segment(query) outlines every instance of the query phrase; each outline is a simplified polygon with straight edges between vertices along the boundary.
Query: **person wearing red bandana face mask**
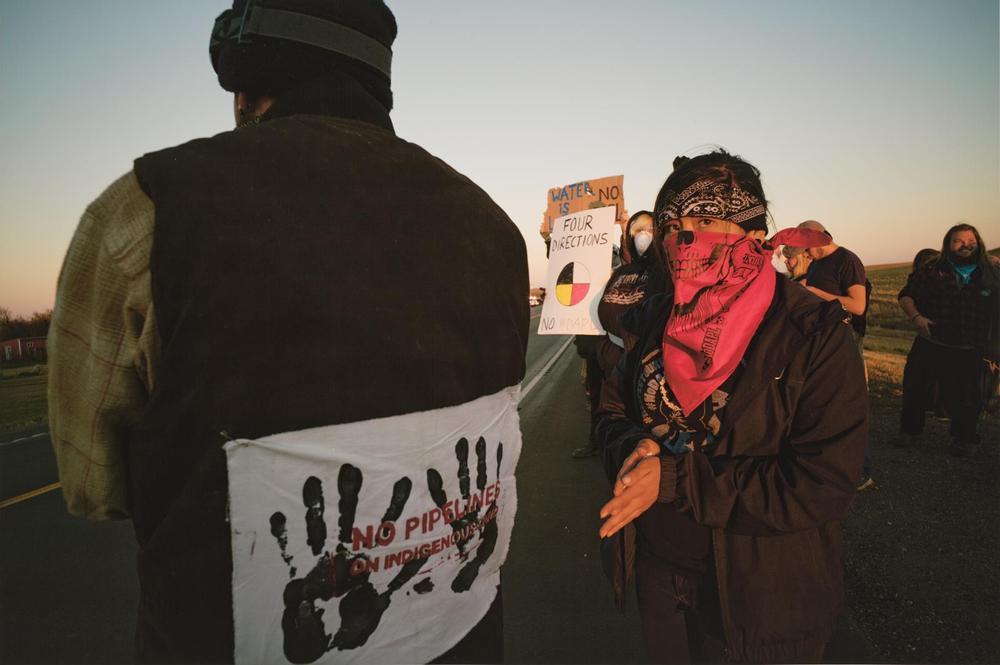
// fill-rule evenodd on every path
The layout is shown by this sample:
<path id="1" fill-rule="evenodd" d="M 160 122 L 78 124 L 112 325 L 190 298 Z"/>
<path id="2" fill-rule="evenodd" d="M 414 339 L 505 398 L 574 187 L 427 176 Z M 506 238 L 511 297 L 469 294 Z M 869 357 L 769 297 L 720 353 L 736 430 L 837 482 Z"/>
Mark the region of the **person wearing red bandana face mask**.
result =
<path id="1" fill-rule="evenodd" d="M 638 339 L 605 382 L 597 429 L 614 495 L 602 508 L 600 534 L 611 557 L 611 576 L 619 606 L 634 571 L 646 650 L 653 661 L 819 662 L 844 601 L 840 525 L 853 498 L 867 434 L 867 396 L 862 365 L 839 303 L 827 303 L 787 280 L 778 280 L 761 241 L 766 233 L 767 205 L 756 167 L 722 150 L 676 164 L 657 197 L 656 245 L 672 279 L 672 293 L 655 296 L 622 315 L 622 325 Z M 787 230 L 774 238 L 774 244 L 815 245 L 809 235 Z"/>

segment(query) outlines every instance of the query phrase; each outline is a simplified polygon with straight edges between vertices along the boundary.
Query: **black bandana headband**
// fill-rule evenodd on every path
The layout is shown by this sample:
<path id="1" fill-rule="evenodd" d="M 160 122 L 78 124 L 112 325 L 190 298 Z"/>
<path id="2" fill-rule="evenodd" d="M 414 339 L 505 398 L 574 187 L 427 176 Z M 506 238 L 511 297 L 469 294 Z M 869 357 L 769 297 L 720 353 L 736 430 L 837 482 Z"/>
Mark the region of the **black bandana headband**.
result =
<path id="1" fill-rule="evenodd" d="M 766 214 L 765 205 L 754 195 L 744 190 L 736 182 L 721 182 L 714 179 L 707 178 L 695 182 L 673 197 L 670 202 L 658 215 L 658 222 L 678 219 L 684 217 L 709 217 L 725 220 L 741 226 Z"/>

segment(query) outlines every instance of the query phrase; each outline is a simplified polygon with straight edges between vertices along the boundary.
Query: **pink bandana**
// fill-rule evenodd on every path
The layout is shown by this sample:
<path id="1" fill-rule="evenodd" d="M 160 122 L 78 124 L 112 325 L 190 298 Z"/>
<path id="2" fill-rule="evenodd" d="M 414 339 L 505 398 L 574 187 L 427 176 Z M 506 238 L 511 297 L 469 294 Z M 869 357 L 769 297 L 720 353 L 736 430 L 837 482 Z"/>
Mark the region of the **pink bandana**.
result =
<path id="1" fill-rule="evenodd" d="M 775 248 L 781 245 L 799 248 L 821 247 L 830 244 L 832 240 L 831 236 L 819 231 L 811 229 L 787 228 L 776 233 L 765 245 Z"/>
<path id="2" fill-rule="evenodd" d="M 733 374 L 763 318 L 773 296 L 776 274 L 760 245 L 749 237 L 732 234 L 683 231 L 666 237 L 663 242 L 674 287 L 674 305 L 663 334 L 663 361 L 665 378 L 687 416 Z"/>

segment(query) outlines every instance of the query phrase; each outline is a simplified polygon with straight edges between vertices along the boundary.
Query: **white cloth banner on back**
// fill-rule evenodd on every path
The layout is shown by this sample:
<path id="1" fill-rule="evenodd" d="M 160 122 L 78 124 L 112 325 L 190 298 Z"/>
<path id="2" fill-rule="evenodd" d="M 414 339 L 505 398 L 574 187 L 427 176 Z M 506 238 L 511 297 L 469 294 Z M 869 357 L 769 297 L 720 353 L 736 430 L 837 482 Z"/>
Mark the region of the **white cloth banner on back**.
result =
<path id="1" fill-rule="evenodd" d="M 606 206 L 573 213 L 554 219 L 549 246 L 549 264 L 546 282 L 546 293 L 537 334 L 574 335 L 601 335 L 605 332 L 598 319 L 598 305 L 611 272 L 612 248 L 617 228 L 615 224 L 616 206 Z"/>
<path id="2" fill-rule="evenodd" d="M 500 568 L 506 557 L 516 510 L 515 469 L 522 443 L 517 408 L 520 388 L 516 386 L 459 406 L 366 421 L 318 428 L 226 443 L 232 540 L 235 659 L 237 663 L 412 663 L 429 661 L 451 648 L 483 617 L 496 596 Z"/>

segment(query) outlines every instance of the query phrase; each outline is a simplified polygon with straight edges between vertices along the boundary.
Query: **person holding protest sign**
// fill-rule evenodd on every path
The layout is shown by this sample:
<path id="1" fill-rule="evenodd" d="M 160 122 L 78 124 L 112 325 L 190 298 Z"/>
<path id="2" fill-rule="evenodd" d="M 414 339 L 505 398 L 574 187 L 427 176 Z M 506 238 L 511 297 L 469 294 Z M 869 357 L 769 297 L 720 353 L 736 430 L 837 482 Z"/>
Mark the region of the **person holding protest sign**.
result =
<path id="1" fill-rule="evenodd" d="M 854 497 L 867 434 L 867 394 L 862 366 L 840 303 L 826 303 L 788 280 L 779 280 L 760 242 L 766 231 L 766 202 L 756 167 L 722 150 L 687 160 L 668 177 L 656 200 L 656 237 L 666 255 L 674 292 L 653 297 L 624 315 L 621 325 L 639 338 L 605 383 L 598 428 L 614 496 L 601 509 L 601 538 L 614 538 L 612 580 L 620 606 L 634 569 L 644 639 L 649 656 L 657 662 L 716 660 L 763 662 L 819 662 L 843 602 L 840 524 Z"/>
<path id="2" fill-rule="evenodd" d="M 373 662 L 501 662 L 504 654 L 499 576 L 513 528 L 520 435 L 517 407 L 528 335 L 528 274 L 524 239 L 509 217 L 475 183 L 393 131 L 390 68 L 397 21 L 382 0 L 237 0 L 215 22 L 208 53 L 220 86 L 231 94 L 236 129 L 141 157 L 87 209 L 73 238 L 60 276 L 49 342 L 49 420 L 68 511 L 90 519 L 132 519 L 137 540 L 140 589 L 134 659 L 138 662 L 286 663 Z M 454 232 L 472 218 L 475 232 Z M 358 233 L 363 222 L 380 233 Z"/>

